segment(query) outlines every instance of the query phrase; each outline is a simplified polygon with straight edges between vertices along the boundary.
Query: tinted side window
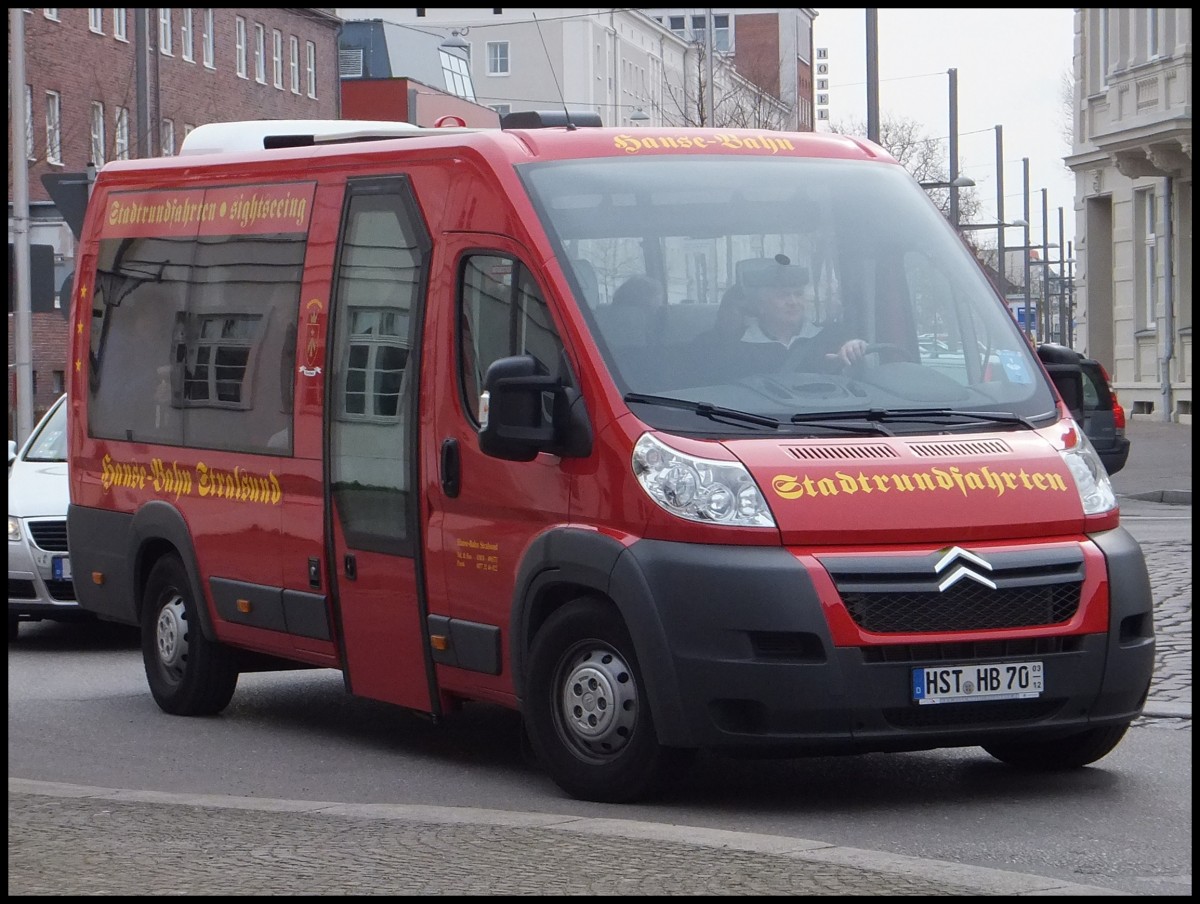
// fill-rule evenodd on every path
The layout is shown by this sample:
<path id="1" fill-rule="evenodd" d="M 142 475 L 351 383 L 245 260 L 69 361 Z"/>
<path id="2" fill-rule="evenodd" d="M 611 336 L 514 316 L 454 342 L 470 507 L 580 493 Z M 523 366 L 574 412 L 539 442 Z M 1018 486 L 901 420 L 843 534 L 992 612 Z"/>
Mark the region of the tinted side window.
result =
<path id="1" fill-rule="evenodd" d="M 292 388 L 296 327 L 312 190 L 310 182 L 219 189 L 116 193 L 107 197 L 108 209 L 91 298 L 92 314 L 88 368 L 90 433 L 96 437 L 255 453 L 291 454 Z"/>
<path id="2" fill-rule="evenodd" d="M 555 328 L 543 294 L 527 268 L 509 256 L 476 254 L 466 258 L 461 267 L 460 316 L 460 345 L 461 379 L 465 406 L 477 424 L 479 399 L 488 367 L 500 357 L 530 353 L 539 364 L 539 372 L 571 382 L 564 359 L 562 342 Z"/>

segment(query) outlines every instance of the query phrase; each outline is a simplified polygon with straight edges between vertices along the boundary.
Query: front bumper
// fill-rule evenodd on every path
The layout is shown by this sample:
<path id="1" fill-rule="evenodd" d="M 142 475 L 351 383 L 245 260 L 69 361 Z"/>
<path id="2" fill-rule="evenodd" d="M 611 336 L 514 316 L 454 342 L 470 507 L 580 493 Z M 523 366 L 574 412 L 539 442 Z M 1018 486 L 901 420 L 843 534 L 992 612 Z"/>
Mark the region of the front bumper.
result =
<path id="1" fill-rule="evenodd" d="M 9 586 L 8 616 L 29 619 L 73 620 L 86 614 L 77 603 L 73 578 L 55 576 L 55 559 L 69 558 L 66 546 L 65 519 L 37 518 L 33 519 L 21 519 L 21 540 L 8 542 Z M 38 545 L 35 534 L 39 536 L 48 548 Z"/>
<path id="2" fill-rule="evenodd" d="M 1107 573 L 1087 583 L 1108 589 L 1082 600 L 1080 616 L 1064 623 L 990 630 L 873 635 L 868 642 L 839 642 L 837 624 L 845 622 L 847 610 L 829 576 L 786 549 L 714 547 L 643 540 L 626 551 L 613 574 L 615 598 L 627 614 L 647 608 L 655 617 L 628 616 L 664 745 L 769 750 L 789 754 L 916 750 L 977 745 L 1020 737 L 1055 737 L 1099 725 L 1128 723 L 1141 714 L 1154 666 L 1153 605 L 1141 550 L 1122 528 L 1093 539 L 1087 567 Z M 1036 661 L 1044 664 L 1046 690 L 1036 699 L 916 705 L 911 698 L 912 668 Z M 1039 544 L 1029 544 L 1029 573 L 1038 571 Z M 644 632 L 659 629 L 653 640 Z"/>

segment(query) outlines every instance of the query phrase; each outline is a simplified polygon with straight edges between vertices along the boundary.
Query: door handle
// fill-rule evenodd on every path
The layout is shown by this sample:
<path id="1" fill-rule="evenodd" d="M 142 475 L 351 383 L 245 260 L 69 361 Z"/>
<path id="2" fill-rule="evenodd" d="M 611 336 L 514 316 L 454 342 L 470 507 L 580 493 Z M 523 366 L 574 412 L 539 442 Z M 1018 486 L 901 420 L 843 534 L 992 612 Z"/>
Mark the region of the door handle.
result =
<path id="1" fill-rule="evenodd" d="M 344 572 L 348 580 L 356 580 L 357 575 L 356 558 L 353 554 L 346 554 L 344 557 Z"/>
<path id="2" fill-rule="evenodd" d="M 458 496 L 461 488 L 461 462 L 458 441 L 453 438 L 448 438 L 443 441 L 441 448 L 441 482 L 444 493 L 449 497 L 454 498 Z"/>

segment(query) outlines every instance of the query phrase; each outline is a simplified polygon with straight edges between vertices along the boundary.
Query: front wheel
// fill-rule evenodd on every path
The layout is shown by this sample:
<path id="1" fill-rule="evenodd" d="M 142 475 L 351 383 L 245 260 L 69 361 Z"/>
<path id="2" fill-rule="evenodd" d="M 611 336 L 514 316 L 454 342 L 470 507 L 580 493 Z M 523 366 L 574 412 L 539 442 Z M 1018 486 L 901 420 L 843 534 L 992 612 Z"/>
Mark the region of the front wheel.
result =
<path id="1" fill-rule="evenodd" d="M 1094 727 L 1066 737 L 1052 740 L 1005 741 L 982 745 L 985 751 L 1002 762 L 1022 769 L 1040 771 L 1060 771 L 1080 768 L 1097 761 L 1112 751 L 1120 743 L 1130 726 L 1126 724 Z"/>
<path id="2" fill-rule="evenodd" d="M 693 751 L 664 747 L 658 741 L 646 690 L 629 633 L 612 607 L 596 599 L 584 598 L 568 603 L 550 616 L 535 637 L 530 651 L 525 725 L 539 762 L 562 789 L 578 799 L 614 803 L 633 801 L 663 789 L 667 779 L 678 777 Z"/>
<path id="3" fill-rule="evenodd" d="M 227 707 L 236 688 L 238 673 L 231 651 L 203 637 L 197 614 L 198 601 L 193 599 L 186 570 L 177 555 L 163 556 L 153 567 L 146 585 L 141 622 L 141 643 L 145 670 L 152 695 L 162 711 L 176 715 L 212 715 Z"/>

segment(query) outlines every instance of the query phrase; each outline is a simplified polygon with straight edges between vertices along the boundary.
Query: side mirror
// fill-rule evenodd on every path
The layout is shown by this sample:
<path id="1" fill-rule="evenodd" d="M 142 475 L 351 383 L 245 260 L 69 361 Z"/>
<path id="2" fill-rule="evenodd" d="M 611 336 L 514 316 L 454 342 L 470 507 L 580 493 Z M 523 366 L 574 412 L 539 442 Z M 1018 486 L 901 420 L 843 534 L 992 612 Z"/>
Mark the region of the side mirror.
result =
<path id="1" fill-rule="evenodd" d="M 9 467 L 14 461 L 17 454 L 17 443 L 13 440 L 8 440 L 8 461 Z"/>
<path id="2" fill-rule="evenodd" d="M 1036 348 L 1038 355 L 1063 401 L 1076 419 L 1082 425 L 1084 418 L 1084 377 L 1081 363 L 1084 357 L 1072 349 L 1055 343 L 1043 343 Z"/>
<path id="3" fill-rule="evenodd" d="M 481 451 L 490 456 L 513 461 L 530 461 L 541 451 L 567 457 L 584 457 L 590 454 L 592 446 L 591 428 L 581 396 L 574 388 L 563 385 L 558 378 L 539 373 L 537 361 L 529 354 L 498 359 L 490 365 L 486 373 L 479 407 L 481 423 L 479 437 Z"/>

